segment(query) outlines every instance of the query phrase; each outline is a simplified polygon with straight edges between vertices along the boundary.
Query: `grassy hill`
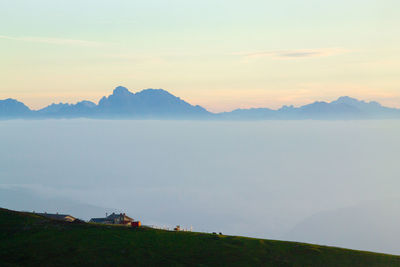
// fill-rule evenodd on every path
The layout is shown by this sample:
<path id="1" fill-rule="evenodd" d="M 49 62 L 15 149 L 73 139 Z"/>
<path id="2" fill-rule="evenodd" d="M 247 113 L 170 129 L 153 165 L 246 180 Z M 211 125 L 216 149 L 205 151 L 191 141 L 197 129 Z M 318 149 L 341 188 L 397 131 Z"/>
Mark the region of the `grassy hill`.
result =
<path id="1" fill-rule="evenodd" d="M 49 220 L 34 214 L 17 212 L 4 209 L 0 209 L 0 266 L 66 266 L 81 265 L 90 266 L 94 265 L 101 266 L 157 266 L 161 265 L 178 266 L 353 266 L 400 266 L 400 256 L 396 256 L 337 248 L 290 242 L 267 240 L 189 232 L 174 232 L 145 228 L 135 229 L 119 226 L 109 226 L 80 223 L 71 223 Z"/>

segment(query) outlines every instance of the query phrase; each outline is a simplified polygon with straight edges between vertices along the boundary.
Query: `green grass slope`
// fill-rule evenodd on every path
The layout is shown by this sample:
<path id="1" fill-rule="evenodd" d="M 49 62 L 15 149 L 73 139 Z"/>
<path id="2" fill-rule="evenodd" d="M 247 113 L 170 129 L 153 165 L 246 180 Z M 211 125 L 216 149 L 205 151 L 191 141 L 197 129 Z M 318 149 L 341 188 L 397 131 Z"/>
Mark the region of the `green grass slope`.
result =
<path id="1" fill-rule="evenodd" d="M 17 212 L 4 209 L 0 209 L 0 266 L 140 266 L 158 266 L 162 265 L 175 266 L 353 266 L 400 266 L 400 257 L 389 255 L 299 243 L 267 240 L 189 232 L 174 232 L 145 228 L 135 229 L 118 226 L 109 226 L 89 224 L 76 224 L 49 220 L 34 214 Z"/>

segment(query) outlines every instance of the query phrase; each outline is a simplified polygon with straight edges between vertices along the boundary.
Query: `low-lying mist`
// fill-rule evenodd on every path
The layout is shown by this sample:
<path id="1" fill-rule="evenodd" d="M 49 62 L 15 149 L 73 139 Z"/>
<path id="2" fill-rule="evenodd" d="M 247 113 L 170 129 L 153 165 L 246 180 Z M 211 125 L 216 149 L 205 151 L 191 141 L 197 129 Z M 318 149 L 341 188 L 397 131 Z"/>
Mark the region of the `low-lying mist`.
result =
<path id="1" fill-rule="evenodd" d="M 400 120 L 372 121 L 273 121 L 251 122 L 161 121 L 52 120 L 31 121 L 0 121 L 0 206 L 11 209 L 69 213 L 84 219 L 104 216 L 106 211 L 122 211 L 148 225 L 193 227 L 194 231 L 218 232 L 263 238 L 292 240 L 400 254 L 400 232 L 397 228 L 400 218 L 399 176 Z"/>

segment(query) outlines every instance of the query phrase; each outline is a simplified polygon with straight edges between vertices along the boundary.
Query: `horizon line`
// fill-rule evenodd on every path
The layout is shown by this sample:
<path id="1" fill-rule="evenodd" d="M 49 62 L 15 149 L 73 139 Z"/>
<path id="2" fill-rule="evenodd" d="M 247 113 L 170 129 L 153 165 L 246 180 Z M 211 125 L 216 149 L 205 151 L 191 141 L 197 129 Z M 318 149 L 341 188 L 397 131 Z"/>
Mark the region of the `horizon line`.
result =
<path id="1" fill-rule="evenodd" d="M 339 99 L 343 97 L 346 97 L 354 99 L 367 103 L 371 103 L 375 102 L 378 103 L 384 107 L 396 109 L 399 109 L 399 107 L 384 106 L 379 102 L 375 100 L 371 100 L 369 101 L 361 99 L 347 95 L 341 95 L 333 98 L 333 100 L 313 100 L 309 102 L 297 105 L 291 104 L 284 104 L 277 108 L 270 108 L 266 106 L 258 107 L 240 107 L 234 108 L 230 110 L 221 111 L 213 112 L 215 111 L 210 111 L 202 105 L 198 104 L 194 104 L 177 95 L 173 94 L 169 91 L 165 89 L 159 88 L 150 88 L 140 89 L 134 92 L 130 91 L 127 87 L 119 85 L 113 89 L 111 94 L 107 95 L 100 96 L 99 100 L 94 101 L 83 99 L 76 102 L 53 102 L 44 106 L 40 108 L 35 108 L 37 109 L 32 108 L 24 102 L 21 101 L 16 98 L 9 97 L 4 99 L 0 99 L 0 101 L 10 99 L 15 100 L 22 103 L 26 106 L 33 111 L 38 111 L 52 105 L 66 104 L 71 105 L 75 105 L 81 102 L 87 101 L 98 105 L 100 101 L 103 97 L 107 97 L 113 94 L 114 90 L 119 87 L 122 87 L 128 90 L 130 93 L 135 94 L 143 91 L 150 90 L 162 90 L 167 92 L 175 97 L 177 97 L 182 100 L 194 106 L 200 106 L 207 110 L 208 112 L 216 114 L 220 113 L 231 112 L 237 110 L 262 109 L 267 109 L 276 111 L 284 107 L 291 107 L 298 108 L 309 104 L 321 102 L 330 103 Z"/>

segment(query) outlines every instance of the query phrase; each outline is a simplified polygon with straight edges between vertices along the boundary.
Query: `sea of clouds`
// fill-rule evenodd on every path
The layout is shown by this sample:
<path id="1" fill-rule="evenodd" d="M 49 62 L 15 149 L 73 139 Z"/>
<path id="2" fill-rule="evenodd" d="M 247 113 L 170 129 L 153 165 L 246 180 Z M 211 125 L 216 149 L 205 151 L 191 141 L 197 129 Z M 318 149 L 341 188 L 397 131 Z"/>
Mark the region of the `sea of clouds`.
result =
<path id="1" fill-rule="evenodd" d="M 44 120 L 34 121 L 12 120 L 0 122 L 0 207 L 20 210 L 68 213 L 81 218 L 102 217 L 110 211 L 124 212 L 145 224 L 171 227 L 178 225 L 198 231 L 250 236 L 260 238 L 293 240 L 360 249 L 400 254 L 400 178 L 399 156 L 400 150 L 400 120 L 366 121 L 273 121 L 249 122 L 94 120 Z"/>

